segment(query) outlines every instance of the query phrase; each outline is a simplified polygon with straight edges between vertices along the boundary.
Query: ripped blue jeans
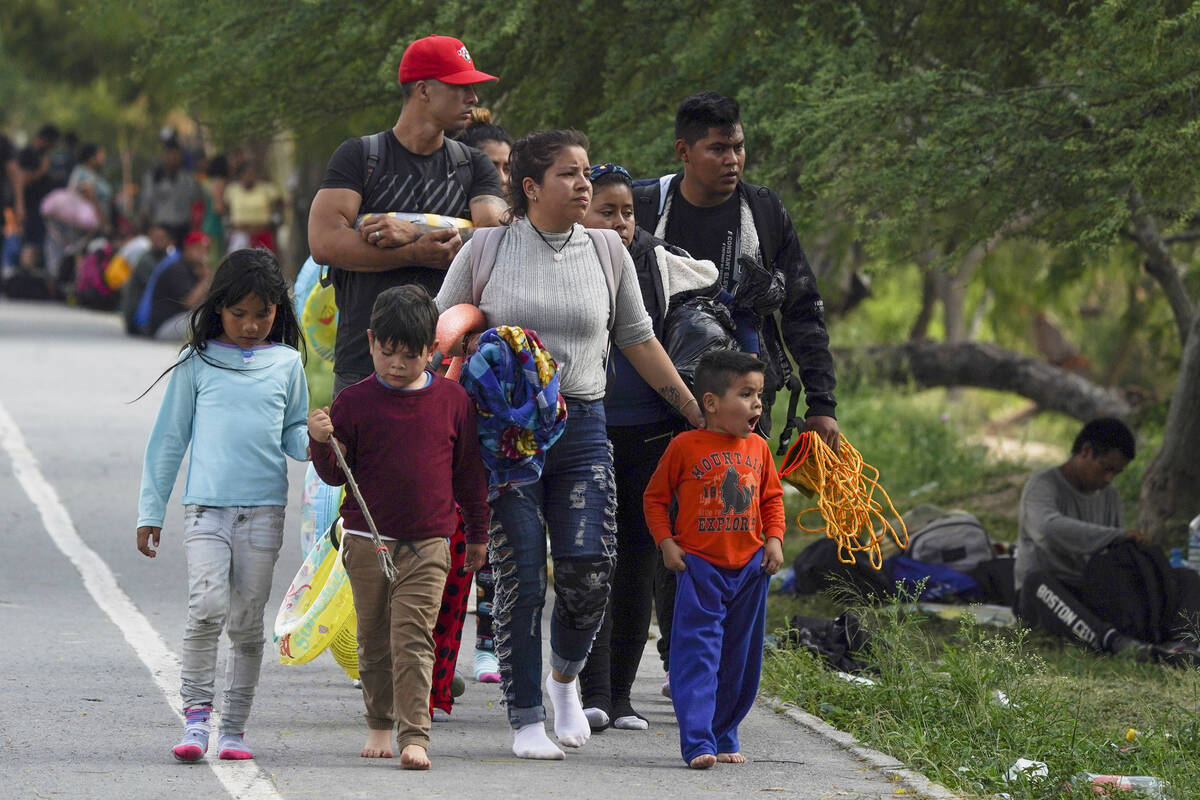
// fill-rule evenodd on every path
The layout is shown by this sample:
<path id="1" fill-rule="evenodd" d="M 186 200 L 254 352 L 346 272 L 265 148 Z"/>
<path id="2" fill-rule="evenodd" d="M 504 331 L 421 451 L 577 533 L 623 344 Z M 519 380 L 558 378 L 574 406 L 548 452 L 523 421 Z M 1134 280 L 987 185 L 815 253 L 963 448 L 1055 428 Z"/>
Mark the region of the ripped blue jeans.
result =
<path id="1" fill-rule="evenodd" d="M 565 432 L 549 450 L 540 480 L 500 494 L 491 504 L 498 527 L 489 542 L 489 560 L 494 569 L 495 595 L 493 610 L 496 649 L 509 722 L 515 728 L 547 719 L 542 700 L 542 652 L 541 619 L 546 593 L 546 540 L 548 532 L 554 565 L 555 601 L 551 623 L 551 666 L 570 677 L 580 673 L 605 612 L 616 549 L 616 499 L 611 446 L 607 440 L 603 402 L 567 399 L 568 415 Z"/>

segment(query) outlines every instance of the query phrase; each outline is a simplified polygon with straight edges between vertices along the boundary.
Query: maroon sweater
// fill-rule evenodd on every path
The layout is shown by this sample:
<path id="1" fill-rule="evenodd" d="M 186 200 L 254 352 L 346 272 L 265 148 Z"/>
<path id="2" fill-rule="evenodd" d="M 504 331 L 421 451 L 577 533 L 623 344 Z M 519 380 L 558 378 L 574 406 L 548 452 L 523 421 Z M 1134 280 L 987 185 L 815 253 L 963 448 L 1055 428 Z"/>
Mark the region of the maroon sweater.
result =
<path id="1" fill-rule="evenodd" d="M 485 543 L 490 519 L 485 472 L 479 449 L 474 404 L 460 385 L 435 375 L 429 385 L 419 390 L 397 390 L 383 386 L 374 374 L 342 391 L 332 405 L 330 414 L 337 437 L 347 449 L 346 458 L 381 535 L 403 540 L 451 536 L 456 528 L 455 501 L 461 506 L 468 543 Z M 312 462 L 321 479 L 332 486 L 347 483 L 330 445 L 310 439 Z M 340 510 L 346 528 L 365 532 L 371 530 L 352 492 L 347 491 Z"/>

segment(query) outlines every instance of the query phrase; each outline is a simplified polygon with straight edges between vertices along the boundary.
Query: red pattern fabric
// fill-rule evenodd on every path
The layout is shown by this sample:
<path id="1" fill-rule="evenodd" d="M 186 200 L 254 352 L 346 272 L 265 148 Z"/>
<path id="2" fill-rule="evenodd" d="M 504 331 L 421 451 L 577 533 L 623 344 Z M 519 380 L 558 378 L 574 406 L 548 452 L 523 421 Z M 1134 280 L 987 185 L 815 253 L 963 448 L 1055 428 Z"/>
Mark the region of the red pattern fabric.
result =
<path id="1" fill-rule="evenodd" d="M 450 540 L 451 565 L 434 631 L 435 657 L 430 703 L 431 710 L 437 708 L 450 714 L 453 706 L 451 687 L 459 651 L 466 613 L 472 574 L 465 571 L 466 536 L 462 518 L 459 513 L 456 529 Z"/>

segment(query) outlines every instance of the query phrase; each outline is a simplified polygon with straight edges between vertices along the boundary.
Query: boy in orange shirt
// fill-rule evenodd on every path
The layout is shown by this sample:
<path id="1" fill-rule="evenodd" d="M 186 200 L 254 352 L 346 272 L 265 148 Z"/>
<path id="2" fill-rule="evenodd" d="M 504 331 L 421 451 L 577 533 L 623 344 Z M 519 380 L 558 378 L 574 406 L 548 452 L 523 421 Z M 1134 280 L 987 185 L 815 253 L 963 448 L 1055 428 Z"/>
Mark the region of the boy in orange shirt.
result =
<path id="1" fill-rule="evenodd" d="M 768 577 L 780 569 L 785 521 L 781 484 L 766 441 L 753 432 L 761 414 L 765 364 L 753 356 L 738 351 L 714 351 L 703 356 L 695 372 L 694 389 L 705 417 L 705 429 L 684 432 L 671 441 L 644 493 L 644 512 L 649 530 L 660 548 L 665 565 L 678 574 L 675 612 L 671 638 L 670 689 L 680 730 L 682 756 L 692 769 L 706 769 L 720 762 L 744 763 L 736 731 L 756 697 L 761 669 Z"/>

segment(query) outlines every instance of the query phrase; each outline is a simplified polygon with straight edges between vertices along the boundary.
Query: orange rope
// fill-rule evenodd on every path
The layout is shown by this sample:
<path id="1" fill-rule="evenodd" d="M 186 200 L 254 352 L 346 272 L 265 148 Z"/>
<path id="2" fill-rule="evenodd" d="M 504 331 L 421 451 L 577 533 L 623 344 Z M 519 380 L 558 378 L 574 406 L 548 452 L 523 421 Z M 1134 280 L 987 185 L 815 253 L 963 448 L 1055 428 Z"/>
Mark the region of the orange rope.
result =
<path id="1" fill-rule="evenodd" d="M 882 512 L 884 502 L 894 518 L 899 517 L 886 492 L 878 483 L 879 471 L 864 461 L 861 455 L 842 434 L 839 450 L 836 454 L 821 438 L 810 431 L 802 432 L 785 457 L 780 473 L 782 478 L 817 497 L 817 506 L 801 511 L 796 521 L 801 530 L 808 533 L 823 533 L 838 543 L 838 559 L 843 563 L 856 563 L 855 552 L 865 552 L 872 567 L 877 570 L 881 569 L 883 560 L 880 546 L 884 533 L 888 533 L 902 550 L 908 547 L 908 533 L 901 518 L 899 534 Z M 801 520 L 811 512 L 819 512 L 825 524 L 819 527 L 807 527 Z M 883 503 L 875 499 L 876 490 L 882 497 Z"/>

